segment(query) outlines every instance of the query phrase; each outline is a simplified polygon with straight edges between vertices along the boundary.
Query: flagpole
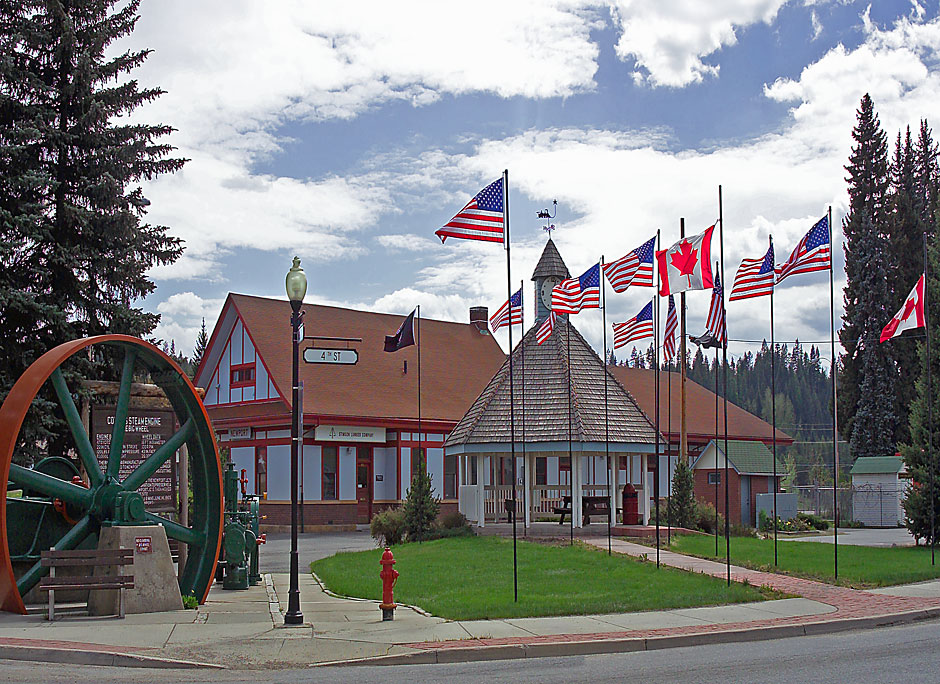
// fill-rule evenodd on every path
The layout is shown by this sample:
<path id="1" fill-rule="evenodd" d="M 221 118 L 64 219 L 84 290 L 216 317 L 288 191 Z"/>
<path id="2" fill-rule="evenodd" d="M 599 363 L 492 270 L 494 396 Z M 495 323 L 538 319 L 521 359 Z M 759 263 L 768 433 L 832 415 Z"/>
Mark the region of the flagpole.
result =
<path id="1" fill-rule="evenodd" d="M 420 319 L 420 304 L 416 308 L 416 328 L 417 334 L 416 338 L 417 356 L 417 395 L 418 417 L 418 461 L 420 470 L 421 459 L 424 457 L 423 444 L 421 401 L 421 368 Z M 424 467 L 426 473 L 427 471 L 427 463 L 425 457 Z"/>
<path id="2" fill-rule="evenodd" d="M 715 492 L 715 555 L 718 556 L 719 550 L 719 527 L 718 523 L 719 519 L 719 492 L 718 447 L 719 439 L 720 435 L 719 430 L 719 399 L 720 395 L 719 388 L 719 370 L 720 366 L 719 355 L 719 349 L 716 345 L 715 350 L 715 437 L 714 441 L 715 445 L 715 480 L 714 484 Z M 727 509 L 725 514 L 727 518 Z"/>
<path id="3" fill-rule="evenodd" d="M 680 457 L 688 466 L 688 449 L 686 415 L 686 356 L 687 352 L 686 331 L 686 294 L 684 290 L 680 295 L 680 411 Z M 680 239 L 685 237 L 685 219 L 680 217 Z"/>
<path id="4" fill-rule="evenodd" d="M 771 377 L 772 421 L 773 491 L 773 521 L 774 543 L 774 566 L 778 565 L 778 552 L 777 493 L 778 489 L 777 470 L 776 412 L 775 393 L 775 361 L 776 355 L 774 325 L 774 288 L 772 283 L 770 294 L 770 321 L 771 343 Z M 772 251 L 773 246 L 772 236 L 769 236 L 769 244 Z"/>
<path id="5" fill-rule="evenodd" d="M 935 487 L 936 481 L 936 470 L 934 466 L 932 446 L 933 427 L 931 362 L 930 349 L 930 337 L 929 316 L 927 231 L 923 235 L 924 271 L 924 318 L 926 338 L 926 367 L 927 385 L 928 425 L 927 431 L 928 437 L 928 447 L 927 462 L 931 471 L 930 486 L 930 496 L 931 552 L 931 566 L 935 565 L 935 556 L 936 538 L 935 529 L 936 507 L 935 503 L 936 495 Z"/>
<path id="6" fill-rule="evenodd" d="M 531 476 L 527 463 L 526 444 L 525 417 L 526 406 L 525 401 L 525 391 L 526 387 L 525 376 L 525 365 L 524 340 L 526 332 L 524 324 L 524 297 L 523 293 L 524 281 L 520 281 L 520 285 L 521 337 L 520 341 L 522 368 L 522 412 L 521 421 L 523 465 L 523 478 L 524 536 L 527 536 L 528 520 L 530 513 L 528 499 L 528 481 Z M 510 328 L 512 324 L 511 303 L 510 304 Z"/>
<path id="7" fill-rule="evenodd" d="M 514 426 L 514 386 L 512 330 L 511 315 L 511 301 L 510 302 L 510 323 L 508 327 L 509 365 L 510 391 L 510 442 L 512 485 L 511 510 L 513 537 L 513 575 L 514 601 L 518 602 L 517 561 L 517 535 L 516 526 L 517 510 L 516 503 L 517 485 Z M 507 301 L 511 300 L 510 235 L 509 226 L 509 192 L 508 169 L 503 173 L 504 207 L 503 215 L 505 235 L 505 245 L 507 272 Z"/>
<path id="8" fill-rule="evenodd" d="M 667 438 L 666 448 L 667 458 L 667 546 L 671 546 L 671 483 L 672 477 L 671 454 L 671 438 Z M 669 405 L 667 412 L 669 424 L 667 428 L 667 435 L 671 429 L 671 374 L 667 367 L 667 401 Z M 657 392 L 660 392 L 660 364 L 657 358 L 655 379 Z M 659 296 L 658 277 L 656 277 L 655 295 L 657 299 L 657 318 L 659 315 Z M 656 250 L 660 249 L 660 230 L 657 228 L 656 241 Z M 658 395 L 656 401 L 657 419 L 660 414 L 660 399 Z M 658 276 L 658 258 L 654 260 Z M 657 439 L 661 429 L 657 424 Z M 667 326 L 669 319 L 667 303 Z"/>
<path id="9" fill-rule="evenodd" d="M 611 499 L 611 465 L 609 447 L 609 426 L 608 403 L 607 357 L 606 338 L 606 292 L 605 277 L 603 271 L 604 255 L 600 256 L 600 283 L 602 302 L 603 344 L 602 380 L 604 384 L 604 406 L 605 428 L 605 448 L 608 498 Z M 608 546 L 608 554 L 612 555 L 611 526 L 611 519 L 614 513 L 613 506 L 608 512 L 607 530 Z"/>
<path id="10" fill-rule="evenodd" d="M 659 298 L 657 289 L 655 297 L 655 318 L 654 331 L 655 399 L 655 453 L 654 484 L 654 497 L 656 517 L 656 550 L 657 568 L 660 568 L 660 507 L 659 503 L 660 495 L 660 461 L 659 442 L 660 430 L 660 408 L 659 404 L 660 398 L 659 373 Z"/>
<path id="11" fill-rule="evenodd" d="M 839 466 L 838 445 L 838 422 L 837 385 L 836 376 L 837 370 L 834 337 L 835 337 L 834 302 L 833 250 L 832 233 L 833 235 L 831 205 L 828 209 L 828 219 L 830 254 L 830 307 L 831 339 L 831 370 L 833 405 L 833 449 L 834 471 L 833 497 L 834 535 L 834 578 L 838 580 L 838 532 L 839 516 L 837 495 L 838 489 L 838 470 Z"/>
<path id="12" fill-rule="evenodd" d="M 726 520 L 725 524 L 726 532 L 726 553 L 727 583 L 729 587 L 731 580 L 730 559 L 729 485 L 728 480 L 729 476 L 727 394 L 727 376 L 728 372 L 727 361 L 727 335 L 725 335 L 722 356 L 723 404 L 724 414 L 725 502 Z M 725 282 L 723 264 L 723 219 L 722 186 L 718 185 L 720 235 L 720 267 L 722 282 Z M 727 330 L 727 320 L 725 306 L 724 287 L 722 287 L 722 295 L 721 302 L 723 323 Z"/>
<path id="13" fill-rule="evenodd" d="M 574 471 L 575 467 L 573 462 L 572 447 L 572 424 L 571 401 L 571 374 L 570 351 L 570 321 L 566 314 L 565 323 L 566 330 L 567 388 L 568 414 L 568 445 L 569 467 L 569 487 L 571 503 L 570 517 L 569 521 L 570 535 L 570 545 L 573 545 L 573 525 L 574 503 Z"/>

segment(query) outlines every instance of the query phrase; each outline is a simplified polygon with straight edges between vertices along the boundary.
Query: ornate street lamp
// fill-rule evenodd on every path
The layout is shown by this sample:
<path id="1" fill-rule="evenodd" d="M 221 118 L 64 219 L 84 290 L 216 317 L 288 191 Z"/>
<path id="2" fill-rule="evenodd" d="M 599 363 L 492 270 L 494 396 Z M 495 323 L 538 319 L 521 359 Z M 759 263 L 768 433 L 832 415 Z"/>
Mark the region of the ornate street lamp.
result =
<path id="1" fill-rule="evenodd" d="M 304 272 L 300 265 L 300 257 L 294 256 L 293 264 L 286 277 L 286 289 L 292 310 L 291 320 L 292 338 L 292 402 L 291 451 L 291 540 L 290 563 L 290 584 L 287 611 L 284 618 L 285 625 L 303 624 L 303 616 L 300 605 L 299 582 L 298 539 L 298 472 L 301 408 L 299 394 L 299 346 L 302 335 L 303 314 L 301 307 L 307 288 L 307 280 Z"/>

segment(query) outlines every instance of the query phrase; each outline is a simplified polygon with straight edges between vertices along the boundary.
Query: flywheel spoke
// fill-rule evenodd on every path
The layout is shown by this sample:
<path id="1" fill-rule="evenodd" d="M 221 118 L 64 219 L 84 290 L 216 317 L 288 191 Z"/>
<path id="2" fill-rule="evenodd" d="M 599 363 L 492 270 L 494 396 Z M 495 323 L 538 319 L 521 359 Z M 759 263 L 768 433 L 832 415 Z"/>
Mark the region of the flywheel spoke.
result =
<path id="1" fill-rule="evenodd" d="M 72 550 L 82 543 L 93 531 L 90 516 L 85 515 L 55 544 L 54 549 L 59 550 Z M 42 578 L 48 574 L 48 568 L 42 567 L 40 562 L 36 562 L 17 582 L 17 589 L 22 597 L 35 586 Z"/>
<path id="2" fill-rule="evenodd" d="M 79 457 L 93 485 L 100 484 L 104 478 L 94 450 L 60 368 L 56 368 L 53 372 L 51 378 L 53 386 L 63 411 L 77 449 Z"/>
<path id="3" fill-rule="evenodd" d="M 200 546 L 205 544 L 206 539 L 205 534 L 164 518 L 155 514 L 147 513 L 145 518 L 153 523 L 164 526 L 167 536 L 189 545 L 193 545 Z"/>
<path id="4" fill-rule="evenodd" d="M 133 378 L 134 367 L 137 355 L 137 349 L 129 347 L 125 349 L 124 361 L 115 411 L 115 422 L 112 432 L 106 476 L 117 478 L 120 470 L 121 453 L 123 448 L 130 401 L 130 391 Z"/>
<path id="5" fill-rule="evenodd" d="M 195 421 L 191 418 L 184 423 L 182 427 L 132 472 L 123 482 L 123 489 L 135 491 L 145 482 L 196 432 Z"/>
<path id="6" fill-rule="evenodd" d="M 91 490 L 43 473 L 11 463 L 8 479 L 22 488 L 36 491 L 53 498 L 57 498 L 68 504 L 74 505 L 86 510 L 91 506 L 93 496 Z"/>

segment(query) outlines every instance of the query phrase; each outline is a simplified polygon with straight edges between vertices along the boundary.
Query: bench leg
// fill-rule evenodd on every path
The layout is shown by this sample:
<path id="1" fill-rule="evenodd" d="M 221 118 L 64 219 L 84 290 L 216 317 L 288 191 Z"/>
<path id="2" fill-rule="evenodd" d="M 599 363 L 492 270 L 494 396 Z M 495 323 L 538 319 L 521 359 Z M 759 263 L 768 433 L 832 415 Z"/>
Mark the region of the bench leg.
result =
<path id="1" fill-rule="evenodd" d="M 118 591 L 120 592 L 119 601 L 119 617 L 123 619 L 125 616 L 125 590 L 123 587 Z"/>
<path id="2" fill-rule="evenodd" d="M 54 620 L 54 597 L 55 589 L 48 589 L 48 619 L 50 622 Z"/>

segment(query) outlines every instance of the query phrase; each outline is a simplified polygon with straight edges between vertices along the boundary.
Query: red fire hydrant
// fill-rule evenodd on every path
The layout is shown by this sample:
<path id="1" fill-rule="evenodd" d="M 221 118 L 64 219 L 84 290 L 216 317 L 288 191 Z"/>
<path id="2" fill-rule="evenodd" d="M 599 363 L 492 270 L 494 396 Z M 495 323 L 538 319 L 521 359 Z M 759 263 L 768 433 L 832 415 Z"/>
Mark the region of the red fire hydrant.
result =
<path id="1" fill-rule="evenodd" d="M 383 617 L 383 621 L 390 621 L 394 619 L 394 611 L 396 607 L 393 596 L 393 588 L 396 581 L 400 574 L 391 567 L 396 563 L 390 550 L 387 546 L 379 564 L 383 566 L 379 576 L 383 582 L 383 599 L 380 605 Z"/>

